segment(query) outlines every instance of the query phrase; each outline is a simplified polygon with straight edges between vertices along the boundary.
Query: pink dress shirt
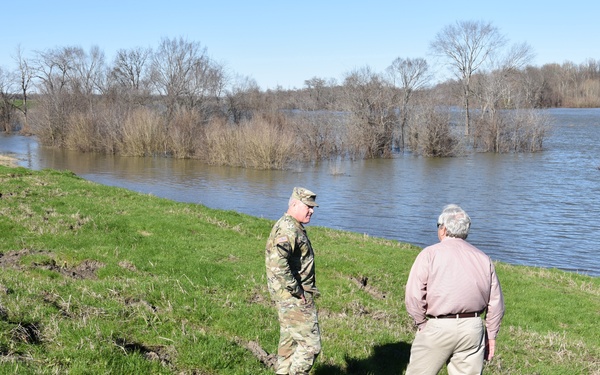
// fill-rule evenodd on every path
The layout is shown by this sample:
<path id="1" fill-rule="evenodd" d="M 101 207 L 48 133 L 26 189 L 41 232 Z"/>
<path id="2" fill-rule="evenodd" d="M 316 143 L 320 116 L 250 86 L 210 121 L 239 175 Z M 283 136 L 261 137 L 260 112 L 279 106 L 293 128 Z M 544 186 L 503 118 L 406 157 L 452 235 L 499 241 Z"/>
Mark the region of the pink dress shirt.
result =
<path id="1" fill-rule="evenodd" d="M 418 326 L 424 324 L 429 316 L 436 316 L 468 312 L 479 312 L 487 309 L 485 323 L 489 339 L 496 339 L 504 313 L 504 302 L 501 287 L 495 271 L 494 264 L 486 254 L 464 240 L 458 238 L 446 237 L 441 242 L 423 249 L 417 257 L 413 265 L 407 282 L 405 299 L 406 309 Z"/>

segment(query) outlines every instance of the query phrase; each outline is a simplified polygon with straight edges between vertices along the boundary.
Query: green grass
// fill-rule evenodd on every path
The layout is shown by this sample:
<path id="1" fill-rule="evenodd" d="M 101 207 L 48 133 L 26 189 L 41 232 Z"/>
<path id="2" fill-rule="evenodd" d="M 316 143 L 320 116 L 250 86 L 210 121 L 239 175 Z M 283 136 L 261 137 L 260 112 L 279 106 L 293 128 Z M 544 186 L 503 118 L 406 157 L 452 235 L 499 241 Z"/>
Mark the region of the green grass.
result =
<path id="1" fill-rule="evenodd" d="M 269 354 L 275 353 L 279 331 L 276 314 L 267 292 L 264 271 L 264 245 L 273 222 L 229 211 L 213 210 L 200 205 L 180 203 L 86 181 L 69 172 L 0 167 L 0 374 L 271 374 L 259 349 Z M 317 255 L 317 282 L 323 295 L 318 303 L 324 348 L 313 370 L 314 374 L 403 374 L 415 332 L 403 305 L 405 281 L 418 249 L 411 245 L 309 225 L 308 230 Z M 600 374 L 600 279 L 557 270 L 497 264 L 508 308 L 498 340 L 497 357 L 486 365 L 486 374 Z"/>

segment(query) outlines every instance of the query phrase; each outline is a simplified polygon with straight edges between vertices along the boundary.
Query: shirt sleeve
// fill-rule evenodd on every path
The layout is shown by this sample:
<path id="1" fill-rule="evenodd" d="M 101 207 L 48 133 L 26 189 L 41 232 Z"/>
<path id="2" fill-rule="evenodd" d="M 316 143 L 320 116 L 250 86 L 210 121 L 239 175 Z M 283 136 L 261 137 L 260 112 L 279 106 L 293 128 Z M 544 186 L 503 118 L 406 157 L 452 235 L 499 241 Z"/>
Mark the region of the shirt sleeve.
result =
<path id="1" fill-rule="evenodd" d="M 408 313 L 413 319 L 416 325 L 419 326 L 427 321 L 426 317 L 427 305 L 426 299 L 427 293 L 428 265 L 428 258 L 425 252 L 422 251 L 417 257 L 411 269 L 406 286 L 405 301 L 405 305 Z"/>
<path id="2" fill-rule="evenodd" d="M 490 298 L 488 304 L 486 316 L 486 326 L 487 334 L 489 339 L 496 339 L 499 331 L 501 322 L 504 315 L 505 309 L 504 301 L 500 283 L 495 270 L 494 264 L 491 262 L 491 285 Z"/>
<path id="3" fill-rule="evenodd" d="M 302 289 L 298 281 L 292 271 L 289 262 L 290 259 L 294 250 L 295 238 L 291 238 L 288 236 L 282 236 L 277 238 L 275 242 L 276 251 L 274 252 L 276 255 L 277 272 L 275 274 L 280 280 L 280 284 L 295 297 L 300 297 L 302 293 Z"/>

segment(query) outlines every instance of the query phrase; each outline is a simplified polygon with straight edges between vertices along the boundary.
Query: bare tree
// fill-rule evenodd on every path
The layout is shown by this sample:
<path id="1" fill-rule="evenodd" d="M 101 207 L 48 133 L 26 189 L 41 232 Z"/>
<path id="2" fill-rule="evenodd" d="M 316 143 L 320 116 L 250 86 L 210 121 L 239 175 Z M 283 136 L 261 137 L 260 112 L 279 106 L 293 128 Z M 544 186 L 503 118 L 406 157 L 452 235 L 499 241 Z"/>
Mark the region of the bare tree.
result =
<path id="1" fill-rule="evenodd" d="M 405 128 L 408 121 L 409 111 L 409 103 L 414 91 L 421 89 L 430 81 L 431 77 L 426 59 L 420 58 L 411 59 L 409 58 L 396 58 L 387 69 L 394 85 L 398 87 L 402 90 L 402 97 L 400 105 L 400 127 L 398 144 L 400 149 L 404 151 L 405 141 Z"/>
<path id="2" fill-rule="evenodd" d="M 37 53 L 35 72 L 38 79 L 38 87 L 41 93 L 53 94 L 62 93 L 67 93 L 81 95 L 87 98 L 91 96 L 102 92 L 102 84 L 104 80 L 105 67 L 104 54 L 97 46 L 93 46 L 88 54 L 80 47 L 65 47 L 52 50 L 43 51 Z"/>
<path id="3" fill-rule="evenodd" d="M 491 71 L 485 74 L 480 74 L 477 81 L 478 85 L 473 88 L 472 93 L 479 99 L 482 109 L 481 113 L 494 112 L 503 108 L 513 108 L 526 106 L 524 93 L 525 89 L 520 80 L 522 69 L 533 59 L 534 55 L 532 48 L 529 45 L 525 44 L 515 44 L 503 54 L 498 54 L 495 59 L 490 59 L 490 63 Z"/>
<path id="4" fill-rule="evenodd" d="M 453 72 L 462 84 L 462 96 L 465 113 L 465 135 L 470 135 L 470 123 L 469 102 L 471 95 L 471 77 L 476 72 L 488 61 L 491 55 L 505 44 L 505 39 L 491 23 L 468 21 L 459 21 L 454 24 L 444 27 L 436 36 L 430 47 L 434 54 L 445 59 Z"/>
<path id="5" fill-rule="evenodd" d="M 14 110 L 14 104 L 15 96 L 13 92 L 13 84 L 14 80 L 11 73 L 9 71 L 3 70 L 0 66 L 0 126 L 4 132 L 11 132 L 13 127 L 12 125 Z"/>
<path id="6" fill-rule="evenodd" d="M 93 46 L 88 54 L 80 47 L 65 47 L 39 52 L 34 62 L 34 69 L 37 89 L 40 96 L 36 106 L 36 121 L 31 123 L 42 144 L 64 146 L 71 118 L 85 119 L 82 115 L 91 110 L 97 102 L 97 95 L 102 93 L 105 72 L 104 61 L 104 54 L 98 47 Z"/>
<path id="7" fill-rule="evenodd" d="M 351 113 L 350 120 L 350 125 L 353 130 L 350 134 L 348 142 L 354 150 L 354 154 L 359 153 L 368 158 L 390 157 L 392 152 L 393 130 L 398 121 L 396 106 L 398 101 L 397 92 L 387 80 L 380 74 L 374 73 L 368 66 L 347 74 L 343 86 L 346 109 Z"/>
<path id="8" fill-rule="evenodd" d="M 65 138 L 68 121 L 68 116 L 80 107 L 81 95 L 75 95 L 73 90 L 74 62 L 84 52 L 78 47 L 64 47 L 38 52 L 34 61 L 37 91 L 40 95 L 36 109 L 32 113 L 33 117 L 31 125 L 40 142 L 45 145 L 59 146 L 63 144 Z"/>
<path id="9" fill-rule="evenodd" d="M 526 87 L 526 81 L 522 79 L 522 69 L 533 57 L 533 50 L 526 44 L 516 44 L 492 62 L 493 70 L 486 74 L 477 75 L 473 88 L 474 95 L 478 100 L 481 106 L 474 136 L 474 145 L 481 148 L 485 151 L 501 152 L 516 151 L 537 151 L 542 143 L 545 132 L 544 127 L 534 122 L 536 120 L 542 121 L 542 117 L 525 115 L 530 108 L 528 87 Z M 508 108 L 512 111 L 501 111 Z M 526 139 L 530 137 L 536 140 Z"/>
<path id="10" fill-rule="evenodd" d="M 69 77 L 71 94 L 78 95 L 81 99 L 86 101 L 85 106 L 80 107 L 80 110 L 87 110 L 93 108 L 97 101 L 96 95 L 106 92 L 106 75 L 105 56 L 103 51 L 97 46 L 92 46 L 87 54 L 82 48 L 75 48 L 72 56 L 71 69 L 68 73 Z"/>
<path id="11" fill-rule="evenodd" d="M 562 67 L 556 63 L 551 64 L 544 64 L 540 69 L 543 79 L 542 101 L 546 107 L 561 107 L 566 99 L 563 92 L 564 83 Z"/>
<path id="12" fill-rule="evenodd" d="M 183 106 L 188 109 L 196 108 L 201 110 L 207 96 L 218 97 L 222 90 L 225 80 L 222 66 L 213 62 L 208 56 L 206 49 L 197 42 L 189 42 L 183 39 L 163 39 L 157 51 L 153 56 L 151 72 L 151 77 L 155 90 L 165 98 L 168 118 L 172 118 L 178 107 Z"/>
<path id="13" fill-rule="evenodd" d="M 542 93 L 544 89 L 544 82 L 543 77 L 539 68 L 531 66 L 526 66 L 520 73 L 521 77 L 521 81 L 525 103 L 531 108 L 539 108 L 544 106 L 542 98 Z"/>
<path id="14" fill-rule="evenodd" d="M 331 79 L 329 80 L 315 76 L 309 80 L 305 80 L 304 84 L 309 95 L 310 104 L 306 108 L 310 110 L 324 110 L 329 109 L 335 104 L 335 96 L 333 92 L 333 88 L 336 84 L 335 80 Z"/>
<path id="15" fill-rule="evenodd" d="M 104 91 L 103 82 L 105 81 L 104 77 L 105 71 L 105 56 L 103 51 L 97 46 L 92 46 L 89 53 L 80 54 L 74 62 L 74 66 L 75 74 L 73 79 L 81 89 L 82 93 L 88 97 L 100 93 Z"/>
<path id="16" fill-rule="evenodd" d="M 244 120 L 249 120 L 253 117 L 254 111 L 259 109 L 258 103 L 260 100 L 260 90 L 258 85 L 254 79 L 246 76 L 235 76 L 229 90 L 226 90 L 227 110 L 231 118 L 235 124 L 240 124 Z"/>
<path id="17" fill-rule="evenodd" d="M 153 55 L 151 80 L 157 92 L 166 99 L 168 117 L 171 118 L 177 109 L 178 100 L 187 94 L 188 77 L 191 75 L 197 61 L 205 56 L 207 50 L 202 47 L 196 42 L 187 42 L 181 38 L 172 40 L 166 38 L 162 40 L 157 52 Z"/>
<path id="18" fill-rule="evenodd" d="M 577 107 L 598 107 L 600 102 L 600 84 L 598 63 L 591 59 L 589 59 L 584 63 L 574 67 L 569 65 L 572 79 L 569 84 L 568 97 L 570 106 Z"/>
<path id="19" fill-rule="evenodd" d="M 16 107 L 23 113 L 23 125 L 20 131 L 24 134 L 30 134 L 28 119 L 28 104 L 29 92 L 33 83 L 34 73 L 27 60 L 23 57 L 20 45 L 17 49 L 17 55 L 16 57 L 18 78 L 22 99 L 22 105 Z"/>
<path id="20" fill-rule="evenodd" d="M 118 83 L 118 85 L 128 90 L 139 92 L 142 88 L 142 80 L 146 71 L 149 67 L 148 63 L 152 53 L 151 49 L 138 47 L 128 50 L 122 49 L 118 50 L 114 60 L 113 67 L 110 74 L 111 78 Z"/>
<path id="21" fill-rule="evenodd" d="M 221 113 L 217 109 L 218 103 L 225 88 L 226 79 L 223 65 L 214 61 L 207 56 L 197 60 L 193 67 L 191 74 L 188 81 L 188 87 L 184 102 L 189 109 L 195 108 L 205 119 L 212 115 L 213 110 Z"/>
<path id="22" fill-rule="evenodd" d="M 38 52 L 35 61 L 35 69 L 38 89 L 41 94 L 54 95 L 69 91 L 70 77 L 73 73 L 73 65 L 74 56 L 83 53 L 82 49 L 75 47 L 64 47 L 53 50 L 49 50 Z"/>

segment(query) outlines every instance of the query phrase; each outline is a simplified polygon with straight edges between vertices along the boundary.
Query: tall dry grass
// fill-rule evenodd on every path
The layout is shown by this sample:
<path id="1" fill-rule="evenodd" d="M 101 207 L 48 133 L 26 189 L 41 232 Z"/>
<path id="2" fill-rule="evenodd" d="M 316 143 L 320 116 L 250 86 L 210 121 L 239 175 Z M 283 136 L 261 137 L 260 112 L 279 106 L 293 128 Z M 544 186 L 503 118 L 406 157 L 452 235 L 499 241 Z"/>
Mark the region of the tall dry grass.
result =
<path id="1" fill-rule="evenodd" d="M 56 138 L 56 134 L 60 129 L 61 147 L 86 152 L 98 152 L 113 153 L 125 156 L 148 156 L 163 155 L 177 158 L 198 159 L 210 164 L 236 166 L 259 169 L 287 169 L 294 161 L 310 159 L 310 151 L 316 144 L 314 140 L 323 138 L 318 132 L 318 126 L 314 124 L 309 128 L 278 113 L 264 114 L 238 124 L 234 124 L 221 117 L 216 117 L 207 124 L 205 118 L 198 111 L 180 109 L 169 119 L 156 108 L 140 107 L 136 108 L 108 106 L 98 103 L 95 107 L 86 111 L 74 111 L 67 116 L 64 127 L 37 128 L 38 132 L 51 141 Z M 39 115 L 51 114 L 51 111 L 40 111 Z M 41 124 L 50 122 L 40 121 Z"/>
<path id="2" fill-rule="evenodd" d="M 238 154 L 238 147 L 239 141 L 236 137 L 235 129 L 238 125 L 231 125 L 224 121 L 215 120 L 210 122 L 205 131 L 204 146 L 201 152 L 200 158 L 209 164 L 216 165 L 238 165 L 237 162 L 240 158 Z"/>
<path id="3" fill-rule="evenodd" d="M 204 130 L 201 117 L 198 113 L 194 111 L 181 109 L 175 113 L 169 124 L 166 136 L 167 148 L 173 157 L 182 159 L 193 158 L 200 154 L 204 146 Z"/>
<path id="4" fill-rule="evenodd" d="M 258 123 L 253 124 L 247 123 L 240 127 L 240 132 L 244 141 L 243 146 L 245 157 L 245 167 L 251 167 L 261 169 L 284 169 L 294 161 L 301 157 L 297 152 L 297 144 L 295 135 L 289 128 L 282 128 L 274 124 L 259 120 Z"/>
<path id="5" fill-rule="evenodd" d="M 66 148 L 83 152 L 103 151 L 98 149 L 100 145 L 98 141 L 98 125 L 93 117 L 83 113 L 73 113 L 68 117 L 67 124 L 67 130 L 65 134 L 64 144 Z"/>
<path id="6" fill-rule="evenodd" d="M 280 123 L 275 123 L 263 118 L 257 118 L 235 125 L 218 121 L 213 122 L 207 127 L 204 157 L 205 161 L 211 164 L 237 166 L 260 169 L 286 169 L 295 161 L 301 158 L 296 135 L 293 128 Z"/>
<path id="7" fill-rule="evenodd" d="M 125 156 L 143 156 L 161 154 L 167 154 L 167 134 L 164 119 L 157 113 L 150 109 L 140 108 L 132 111 L 125 119 L 121 128 L 121 135 L 119 147 L 120 153 Z"/>

